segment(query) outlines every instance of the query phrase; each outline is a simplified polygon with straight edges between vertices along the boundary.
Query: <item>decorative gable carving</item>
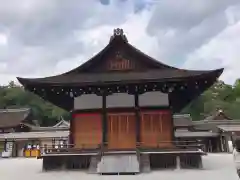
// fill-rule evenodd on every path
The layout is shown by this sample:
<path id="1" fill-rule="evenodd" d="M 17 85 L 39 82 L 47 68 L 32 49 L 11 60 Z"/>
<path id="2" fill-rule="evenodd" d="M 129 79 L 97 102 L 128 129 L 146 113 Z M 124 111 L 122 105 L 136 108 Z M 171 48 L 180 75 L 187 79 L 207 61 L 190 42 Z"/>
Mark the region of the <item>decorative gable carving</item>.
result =
<path id="1" fill-rule="evenodd" d="M 116 70 L 120 71 L 125 70 L 131 70 L 135 68 L 135 63 L 132 61 L 123 57 L 122 56 L 119 52 L 117 52 L 115 57 L 109 60 L 108 59 L 107 66 L 107 70 Z"/>

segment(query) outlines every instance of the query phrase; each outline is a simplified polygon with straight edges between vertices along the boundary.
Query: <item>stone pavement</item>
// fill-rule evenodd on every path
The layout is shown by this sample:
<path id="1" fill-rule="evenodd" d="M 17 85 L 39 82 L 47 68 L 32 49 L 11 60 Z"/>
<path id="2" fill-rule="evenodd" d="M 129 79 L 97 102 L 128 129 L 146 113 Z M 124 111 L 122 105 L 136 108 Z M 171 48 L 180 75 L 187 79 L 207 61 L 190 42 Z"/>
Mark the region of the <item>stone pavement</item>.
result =
<path id="1" fill-rule="evenodd" d="M 88 174 L 84 172 L 41 172 L 41 160 L 20 158 L 18 159 L 0 159 L 0 174 L 1 180 L 16 180 L 20 179 L 29 180 L 77 180 L 81 179 L 88 180 L 108 180 L 120 179 L 129 180 L 149 180 L 147 179 L 156 180 L 218 180 L 238 180 L 235 168 L 233 162 L 233 158 L 231 154 L 210 154 L 203 158 L 203 162 L 204 170 L 176 170 L 154 171 L 150 173 L 146 174 L 142 174 L 133 176 L 129 175 L 119 176 L 104 176 Z"/>

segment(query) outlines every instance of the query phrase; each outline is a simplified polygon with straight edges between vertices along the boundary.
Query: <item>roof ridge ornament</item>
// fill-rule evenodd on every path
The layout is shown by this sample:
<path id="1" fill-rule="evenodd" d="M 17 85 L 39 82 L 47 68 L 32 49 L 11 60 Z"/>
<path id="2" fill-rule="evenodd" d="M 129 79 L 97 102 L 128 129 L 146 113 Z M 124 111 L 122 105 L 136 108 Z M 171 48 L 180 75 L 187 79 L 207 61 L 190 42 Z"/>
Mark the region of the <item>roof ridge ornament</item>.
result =
<path id="1" fill-rule="evenodd" d="M 126 42 L 128 42 L 126 35 L 124 33 L 123 29 L 118 28 L 113 30 L 113 34 L 110 39 L 111 42 L 114 38 L 118 37 L 120 37 Z"/>

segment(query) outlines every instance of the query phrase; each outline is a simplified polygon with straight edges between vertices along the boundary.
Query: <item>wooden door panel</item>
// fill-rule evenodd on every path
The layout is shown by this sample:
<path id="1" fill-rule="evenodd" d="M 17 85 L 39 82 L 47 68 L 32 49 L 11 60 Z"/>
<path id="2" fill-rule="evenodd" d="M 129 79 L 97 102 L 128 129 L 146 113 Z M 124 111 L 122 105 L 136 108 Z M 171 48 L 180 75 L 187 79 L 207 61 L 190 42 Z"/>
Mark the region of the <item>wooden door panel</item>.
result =
<path id="1" fill-rule="evenodd" d="M 150 148 L 153 147 L 162 147 L 169 146 L 171 139 L 173 129 L 172 128 L 171 124 L 170 113 L 166 113 L 150 111 L 151 112 L 142 112 L 141 115 L 141 128 L 140 132 L 141 140 L 141 146 Z"/>
<path id="2" fill-rule="evenodd" d="M 109 114 L 108 117 L 108 148 L 111 149 L 122 149 L 135 148 L 136 146 L 136 125 L 135 114 L 133 113 L 117 113 L 115 114 Z"/>
<path id="3" fill-rule="evenodd" d="M 112 148 L 117 146 L 118 140 L 118 116 L 108 116 L 108 148 Z"/>
<path id="4" fill-rule="evenodd" d="M 100 143 L 101 145 L 102 139 L 102 118 L 101 114 L 79 114 L 73 121 L 73 135 L 74 147 L 77 148 L 97 148 Z"/>

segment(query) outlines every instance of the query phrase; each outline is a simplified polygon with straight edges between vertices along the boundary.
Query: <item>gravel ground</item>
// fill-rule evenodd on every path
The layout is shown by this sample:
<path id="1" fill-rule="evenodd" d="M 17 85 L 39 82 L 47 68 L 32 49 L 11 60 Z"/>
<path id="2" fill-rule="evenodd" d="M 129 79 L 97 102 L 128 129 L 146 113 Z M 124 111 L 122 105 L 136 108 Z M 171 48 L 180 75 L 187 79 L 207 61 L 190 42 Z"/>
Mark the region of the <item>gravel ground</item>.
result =
<path id="1" fill-rule="evenodd" d="M 77 180 L 82 179 L 86 180 L 109 179 L 122 179 L 126 180 L 130 179 L 147 180 L 149 179 L 164 180 L 211 180 L 229 180 L 238 180 L 235 168 L 233 163 L 233 159 L 231 154 L 210 154 L 204 157 L 203 160 L 204 170 L 190 170 L 158 171 L 154 171 L 148 174 L 144 174 L 132 176 L 109 176 L 91 175 L 84 172 L 41 172 L 42 161 L 35 159 L 25 159 L 21 158 L 17 159 L 0 159 L 0 180 L 15 180 L 19 179 L 30 180 Z"/>

